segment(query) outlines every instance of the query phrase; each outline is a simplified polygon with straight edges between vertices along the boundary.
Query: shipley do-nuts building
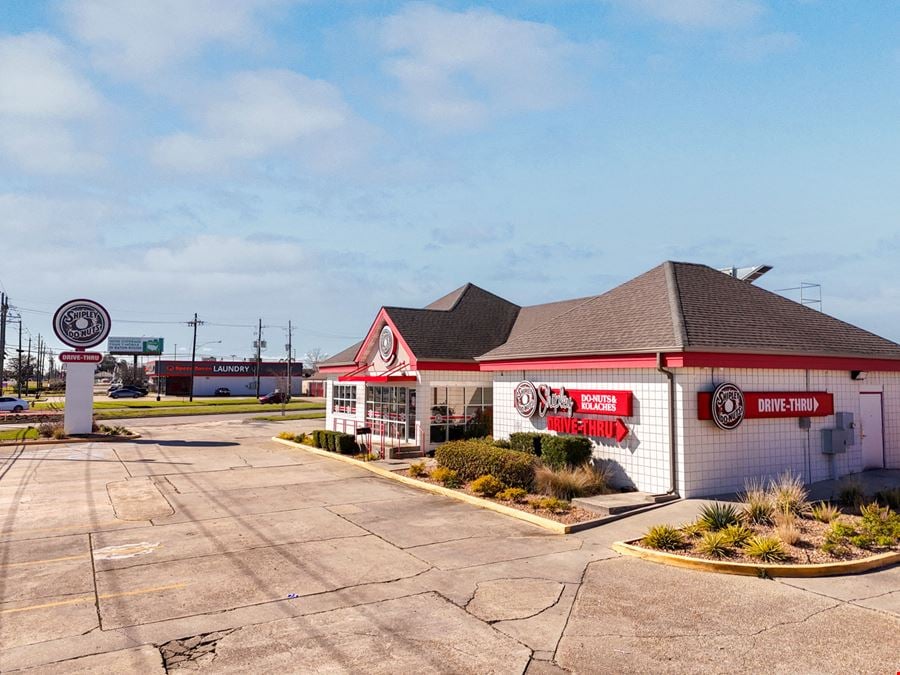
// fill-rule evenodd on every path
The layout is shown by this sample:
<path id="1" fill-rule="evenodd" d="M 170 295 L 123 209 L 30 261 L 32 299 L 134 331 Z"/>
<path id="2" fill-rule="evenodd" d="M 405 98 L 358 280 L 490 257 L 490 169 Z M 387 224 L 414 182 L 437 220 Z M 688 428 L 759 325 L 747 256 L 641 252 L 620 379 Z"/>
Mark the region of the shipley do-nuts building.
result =
<path id="1" fill-rule="evenodd" d="M 747 478 L 767 478 L 790 469 L 809 483 L 875 467 L 900 468 L 900 345 L 707 266 L 669 261 L 601 295 L 523 308 L 469 283 L 422 309 L 382 307 L 364 340 L 320 364 L 327 377 L 327 428 L 350 433 L 368 429 L 373 447 L 389 456 L 428 452 L 446 440 L 490 434 L 499 439 L 518 431 L 587 435 L 595 445 L 594 456 L 611 461 L 620 484 L 653 493 L 675 492 L 686 498 L 741 490 Z"/>

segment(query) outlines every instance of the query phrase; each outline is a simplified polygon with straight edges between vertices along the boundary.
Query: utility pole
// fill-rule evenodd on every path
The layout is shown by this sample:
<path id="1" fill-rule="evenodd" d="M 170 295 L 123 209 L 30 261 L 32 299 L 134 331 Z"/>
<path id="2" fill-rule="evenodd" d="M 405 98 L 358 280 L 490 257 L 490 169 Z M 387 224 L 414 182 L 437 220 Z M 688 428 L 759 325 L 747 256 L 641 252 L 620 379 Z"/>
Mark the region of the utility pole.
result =
<path id="1" fill-rule="evenodd" d="M 42 381 L 43 359 L 43 352 L 42 337 L 39 333 L 37 337 L 36 368 L 35 374 L 36 380 L 36 399 L 40 394 Z"/>
<path id="2" fill-rule="evenodd" d="M 8 299 L 5 293 L 0 293 L 0 397 L 3 393 L 4 366 L 6 343 L 6 325 L 8 310 Z"/>
<path id="3" fill-rule="evenodd" d="M 290 319 L 288 322 L 288 332 L 287 355 L 287 383 L 288 395 L 292 395 L 292 323 Z"/>
<path id="4" fill-rule="evenodd" d="M 260 317 L 258 324 L 258 331 L 256 345 L 257 349 L 256 358 L 256 397 L 259 398 L 260 394 L 260 368 L 261 356 L 262 334 L 262 321 Z"/>
<path id="5" fill-rule="evenodd" d="M 28 395 L 28 389 L 33 369 L 31 361 L 31 352 L 32 338 L 29 332 L 28 341 L 26 365 L 26 374 L 27 376 L 25 388 L 26 396 Z"/>
<path id="6" fill-rule="evenodd" d="M 22 356 L 23 352 L 22 347 L 22 324 L 21 313 L 19 319 L 18 346 L 17 352 L 18 356 L 17 381 L 17 397 L 21 399 L 22 393 Z"/>
<path id="7" fill-rule="evenodd" d="M 191 364 L 190 388 L 189 399 L 192 403 L 193 397 L 195 370 L 196 349 L 197 341 L 197 326 L 203 324 L 204 322 L 198 320 L 198 315 L 194 312 L 194 319 L 186 324 L 193 327 L 193 340 Z"/>

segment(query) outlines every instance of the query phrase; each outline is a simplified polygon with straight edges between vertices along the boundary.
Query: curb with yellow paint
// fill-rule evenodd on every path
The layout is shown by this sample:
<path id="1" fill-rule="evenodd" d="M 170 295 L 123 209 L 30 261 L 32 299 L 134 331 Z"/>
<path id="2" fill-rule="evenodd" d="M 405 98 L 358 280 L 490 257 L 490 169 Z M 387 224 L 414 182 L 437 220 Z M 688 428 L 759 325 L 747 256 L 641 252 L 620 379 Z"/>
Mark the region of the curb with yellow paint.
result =
<path id="1" fill-rule="evenodd" d="M 135 434 L 130 436 L 104 436 L 77 438 L 55 439 L 27 439 L 8 441 L 0 441 L 0 447 L 38 446 L 47 445 L 96 442 L 123 442 L 135 440 L 142 438 L 140 434 Z"/>
<path id="2" fill-rule="evenodd" d="M 565 524 L 546 518 L 451 489 L 417 480 L 374 465 L 370 462 L 361 461 L 348 456 L 279 438 L 273 436 L 272 440 L 287 446 L 302 449 L 308 452 L 358 466 L 380 476 L 426 491 L 455 499 L 483 509 L 489 510 L 521 520 L 559 534 L 567 534 L 584 527 L 584 523 L 576 524 Z"/>
<path id="3" fill-rule="evenodd" d="M 746 563 L 710 560 L 685 556 L 658 550 L 649 549 L 636 545 L 639 540 L 615 542 L 612 547 L 618 553 L 636 557 L 655 563 L 695 570 L 737 575 L 791 578 L 810 578 L 857 574 L 900 563 L 900 552 L 888 552 L 857 560 L 828 563 L 806 564 L 790 564 Z"/>

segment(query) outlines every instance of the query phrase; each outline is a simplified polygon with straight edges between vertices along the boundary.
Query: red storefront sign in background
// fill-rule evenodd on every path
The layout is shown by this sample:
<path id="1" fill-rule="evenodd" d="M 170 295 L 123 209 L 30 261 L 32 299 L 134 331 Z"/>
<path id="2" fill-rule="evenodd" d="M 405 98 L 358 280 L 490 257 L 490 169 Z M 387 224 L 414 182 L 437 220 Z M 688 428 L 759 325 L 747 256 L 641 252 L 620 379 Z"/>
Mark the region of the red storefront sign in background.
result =
<path id="1" fill-rule="evenodd" d="M 629 391 L 599 390 L 579 390 L 565 388 L 566 393 L 575 401 L 574 412 L 578 413 L 630 417 L 633 413 L 633 393 Z M 559 392 L 555 388 L 554 393 Z"/>
<path id="2" fill-rule="evenodd" d="M 833 394 L 826 392 L 743 392 L 745 407 L 744 417 L 748 419 L 761 418 L 788 418 L 828 416 L 834 413 Z M 712 392 L 698 392 L 698 420 L 712 420 L 711 405 Z"/>

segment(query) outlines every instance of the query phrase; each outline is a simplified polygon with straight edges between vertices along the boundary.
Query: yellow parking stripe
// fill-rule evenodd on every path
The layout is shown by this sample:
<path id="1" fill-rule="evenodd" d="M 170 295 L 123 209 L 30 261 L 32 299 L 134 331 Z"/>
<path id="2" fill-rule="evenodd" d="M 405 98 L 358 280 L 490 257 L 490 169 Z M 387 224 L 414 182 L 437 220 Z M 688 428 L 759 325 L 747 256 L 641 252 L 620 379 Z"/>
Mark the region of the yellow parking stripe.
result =
<path id="1" fill-rule="evenodd" d="M 32 565 L 67 561 L 72 560 L 85 559 L 90 558 L 90 554 L 82 554 L 78 555 L 75 555 L 50 559 L 39 560 L 13 563 L 9 563 L 5 565 L 0 565 L 0 569 L 19 567 Z"/>
<path id="2" fill-rule="evenodd" d="M 77 604 L 84 602 L 92 602 L 95 596 L 91 594 L 80 597 L 64 600 L 23 607 L 0 610 L 0 615 L 5 614 L 9 614 L 40 609 Z M 155 587 L 115 593 L 104 594 L 99 596 L 100 599 L 106 599 L 119 597 L 130 596 L 183 588 L 187 586 L 186 582 L 164 586 Z"/>

